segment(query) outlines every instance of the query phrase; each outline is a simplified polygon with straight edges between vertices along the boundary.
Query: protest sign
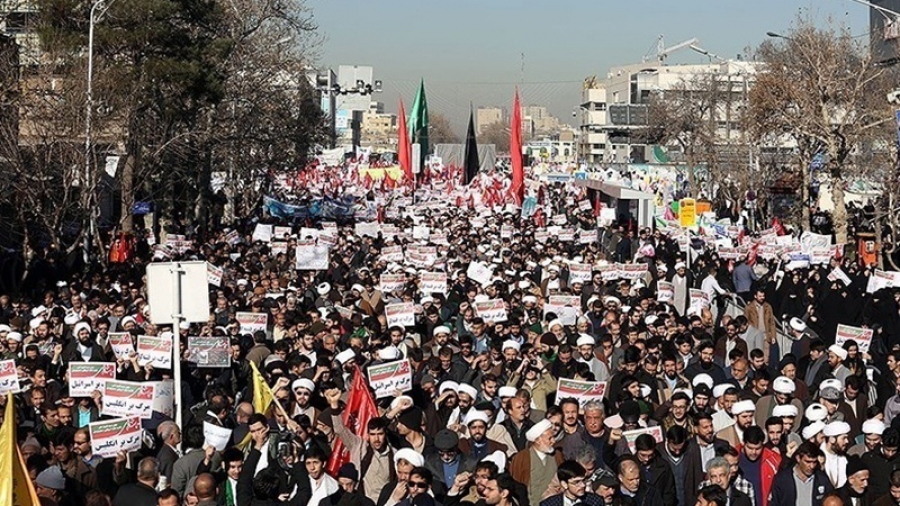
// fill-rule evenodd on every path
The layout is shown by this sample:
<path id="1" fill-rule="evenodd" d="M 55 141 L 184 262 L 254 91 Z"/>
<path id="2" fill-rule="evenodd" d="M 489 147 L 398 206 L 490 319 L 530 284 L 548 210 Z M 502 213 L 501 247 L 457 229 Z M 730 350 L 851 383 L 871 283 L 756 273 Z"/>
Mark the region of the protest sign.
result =
<path id="1" fill-rule="evenodd" d="M 578 207 L 580 211 L 590 211 L 592 210 L 592 206 L 590 201 L 588 200 L 582 200 L 578 202 Z"/>
<path id="2" fill-rule="evenodd" d="M 191 361 L 195 363 L 200 367 L 229 367 L 231 362 L 231 354 L 230 341 L 228 336 L 188 336 L 188 346 L 190 353 Z"/>
<path id="3" fill-rule="evenodd" d="M 447 274 L 442 272 L 425 272 L 420 275 L 420 283 L 419 288 L 422 293 L 428 295 L 435 293 L 447 294 Z"/>
<path id="4" fill-rule="evenodd" d="M 267 243 L 271 242 L 273 233 L 273 225 L 256 224 L 254 231 L 252 235 L 252 239 L 254 242 L 258 241 Z"/>
<path id="5" fill-rule="evenodd" d="M 482 285 L 490 283 L 493 273 L 492 269 L 480 262 L 474 261 L 469 264 L 466 273 L 468 278 Z"/>
<path id="6" fill-rule="evenodd" d="M 108 380 L 102 400 L 102 414 L 106 416 L 123 417 L 136 415 L 143 419 L 151 418 L 156 386 L 152 384 L 146 383 L 112 380 Z"/>
<path id="7" fill-rule="evenodd" d="M 216 287 L 220 287 L 222 279 L 224 275 L 224 270 L 222 267 L 216 266 L 210 263 L 207 263 L 207 283 Z"/>
<path id="8" fill-rule="evenodd" d="M 842 346 L 847 341 L 852 340 L 856 342 L 860 353 L 868 353 L 874 333 L 873 329 L 868 329 L 839 324 L 836 331 L 835 342 L 838 346 Z"/>
<path id="9" fill-rule="evenodd" d="M 71 362 L 68 369 L 69 381 L 69 392 L 72 397 L 91 397 L 94 391 L 98 390 L 102 393 L 108 380 L 114 380 L 116 377 L 116 363 L 94 362 Z"/>
<path id="10" fill-rule="evenodd" d="M 710 301 L 708 295 L 703 291 L 699 289 L 689 289 L 689 300 L 690 298 L 689 307 L 695 307 L 699 309 L 708 308 L 710 305 Z"/>
<path id="11" fill-rule="evenodd" d="M 404 254 L 402 246 L 397 246 L 391 246 L 382 248 L 380 259 L 385 262 L 404 262 Z"/>
<path id="12" fill-rule="evenodd" d="M 273 231 L 273 240 L 284 241 L 288 239 L 292 233 L 292 228 L 283 226 L 274 226 Z"/>
<path id="13" fill-rule="evenodd" d="M 507 315 L 504 300 L 502 299 L 491 299 L 491 300 L 474 303 L 476 314 L 486 322 L 501 323 L 507 321 Z"/>
<path id="14" fill-rule="evenodd" d="M 15 393 L 19 393 L 21 389 L 19 384 L 17 368 L 14 360 L 4 360 L 0 362 L 0 394 L 5 394 L 9 392 Z"/>
<path id="15" fill-rule="evenodd" d="M 641 263 L 623 264 L 620 265 L 620 276 L 622 279 L 633 280 L 637 280 L 643 278 L 648 271 L 648 265 L 642 262 Z"/>
<path id="16" fill-rule="evenodd" d="M 663 281 L 658 281 L 657 288 L 658 286 L 657 302 L 671 302 L 674 298 L 674 284 L 669 282 Z"/>
<path id="17" fill-rule="evenodd" d="M 319 245 L 314 242 L 308 241 L 298 242 L 295 249 L 295 270 L 327 270 L 329 266 L 329 250 L 327 246 L 323 245 Z"/>
<path id="18" fill-rule="evenodd" d="M 396 291 L 403 290 L 408 280 L 404 274 L 381 274 L 380 279 L 380 290 L 387 294 Z"/>
<path id="19" fill-rule="evenodd" d="M 174 418 L 174 379 L 168 379 L 160 381 L 144 382 L 146 384 L 152 384 L 156 387 L 155 396 L 152 406 L 152 410 L 162 414 L 170 418 Z"/>
<path id="20" fill-rule="evenodd" d="M 407 327 L 411 327 L 415 325 L 415 304 L 411 303 L 401 303 L 386 305 L 385 308 L 385 313 L 388 327 L 394 326 Z"/>
<path id="21" fill-rule="evenodd" d="M 558 236 L 558 240 L 561 242 L 573 242 L 575 239 L 575 230 L 570 228 L 560 229 Z"/>
<path id="22" fill-rule="evenodd" d="M 422 240 L 427 240 L 430 235 L 430 231 L 429 227 L 425 226 L 414 226 L 412 232 L 413 239 Z"/>
<path id="23" fill-rule="evenodd" d="M 873 293 L 884 288 L 889 288 L 895 286 L 895 281 L 897 278 L 894 271 L 884 271 L 877 268 L 869 277 L 866 289 L 867 293 Z"/>
<path id="24" fill-rule="evenodd" d="M 115 458 L 119 452 L 128 452 L 139 450 L 142 444 L 142 428 L 140 418 L 132 416 L 130 417 L 99 421 L 89 424 L 90 442 L 93 454 L 104 458 Z"/>
<path id="25" fill-rule="evenodd" d="M 549 239 L 550 235 L 550 233 L 546 230 L 537 230 L 534 234 L 535 241 L 539 243 L 544 243 Z"/>
<path id="26" fill-rule="evenodd" d="M 288 250 L 288 243 L 284 242 L 274 242 L 270 244 L 271 256 L 276 257 L 280 254 L 287 254 Z"/>
<path id="27" fill-rule="evenodd" d="M 109 340 L 109 344 L 114 354 L 116 359 L 128 360 L 134 351 L 134 346 L 133 339 L 130 333 L 124 332 L 108 333 Z"/>
<path id="28" fill-rule="evenodd" d="M 367 236 L 377 238 L 379 231 L 379 224 L 376 222 L 371 222 L 367 223 L 355 223 L 355 235 L 360 237 Z"/>
<path id="29" fill-rule="evenodd" d="M 839 280 L 846 286 L 850 286 L 851 280 L 843 270 L 839 267 L 836 267 L 826 278 L 831 281 L 835 281 Z"/>
<path id="30" fill-rule="evenodd" d="M 587 402 L 594 401 L 602 401 L 607 386 L 607 382 L 592 382 L 573 380 L 560 378 L 558 384 L 556 395 L 556 400 L 557 406 L 564 399 L 569 398 L 573 398 L 577 400 L 582 409 Z"/>
<path id="31" fill-rule="evenodd" d="M 258 313 L 238 312 L 235 317 L 240 327 L 239 333 L 244 334 L 248 334 L 252 336 L 257 330 L 266 331 L 267 329 L 267 313 Z"/>
<path id="32" fill-rule="evenodd" d="M 397 391 L 404 392 L 411 390 L 412 386 L 412 374 L 409 361 L 405 359 L 369 366 L 367 369 L 367 375 L 369 379 L 369 384 L 375 392 L 375 397 L 379 399 L 394 396 Z"/>
<path id="33" fill-rule="evenodd" d="M 172 360 L 173 338 L 169 337 L 139 335 L 137 342 L 138 365 L 145 366 L 150 363 L 154 368 L 172 369 Z"/>
<path id="34" fill-rule="evenodd" d="M 208 422 L 204 421 L 203 426 L 203 430 L 205 441 L 204 447 L 213 446 L 218 451 L 223 451 L 228 445 L 231 439 L 232 433 L 232 429 L 221 427 Z"/>
<path id="35" fill-rule="evenodd" d="M 660 444 L 663 440 L 663 435 L 662 426 L 655 426 L 625 431 L 622 434 L 626 441 L 632 453 L 635 453 L 635 442 L 638 437 L 643 434 L 649 434 L 654 437 L 655 441 Z"/>

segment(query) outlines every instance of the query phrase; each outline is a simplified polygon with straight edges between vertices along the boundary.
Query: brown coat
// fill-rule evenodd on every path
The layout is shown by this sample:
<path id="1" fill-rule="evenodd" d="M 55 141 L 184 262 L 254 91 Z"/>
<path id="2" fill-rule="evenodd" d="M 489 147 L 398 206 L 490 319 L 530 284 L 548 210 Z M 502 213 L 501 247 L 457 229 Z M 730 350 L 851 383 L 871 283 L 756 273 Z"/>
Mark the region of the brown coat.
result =
<path id="1" fill-rule="evenodd" d="M 531 470 L 530 461 L 532 451 L 531 444 L 527 448 L 516 453 L 509 464 L 509 472 L 514 480 L 527 486 L 530 481 Z M 565 460 L 561 452 L 557 451 L 553 455 L 558 466 Z"/>
<path id="2" fill-rule="evenodd" d="M 765 325 L 765 329 L 758 329 L 763 331 L 767 342 L 773 342 L 776 337 L 777 326 L 772 307 L 768 302 L 763 304 L 763 321 Z M 758 311 L 758 305 L 755 301 L 751 301 L 745 308 L 744 315 L 747 318 L 750 325 L 757 328 L 759 316 Z"/>

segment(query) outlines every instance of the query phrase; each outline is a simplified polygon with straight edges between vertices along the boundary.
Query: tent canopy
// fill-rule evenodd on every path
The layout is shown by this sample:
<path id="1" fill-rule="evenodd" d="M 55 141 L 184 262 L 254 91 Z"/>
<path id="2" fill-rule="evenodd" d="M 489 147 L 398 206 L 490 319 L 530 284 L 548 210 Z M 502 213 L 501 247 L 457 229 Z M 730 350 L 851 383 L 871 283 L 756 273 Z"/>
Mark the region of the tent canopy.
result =
<path id="1" fill-rule="evenodd" d="M 576 180 L 575 185 L 599 191 L 611 197 L 622 200 L 654 200 L 655 196 L 652 194 L 602 181 L 586 179 L 587 180 Z"/>

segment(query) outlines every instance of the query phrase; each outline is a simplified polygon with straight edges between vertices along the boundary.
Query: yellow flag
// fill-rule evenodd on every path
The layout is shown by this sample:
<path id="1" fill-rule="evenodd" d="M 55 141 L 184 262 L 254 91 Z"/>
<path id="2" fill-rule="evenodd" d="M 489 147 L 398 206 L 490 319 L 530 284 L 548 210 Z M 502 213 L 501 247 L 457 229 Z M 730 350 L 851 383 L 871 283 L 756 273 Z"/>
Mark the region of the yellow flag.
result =
<path id="1" fill-rule="evenodd" d="M 252 370 L 253 404 L 255 412 L 264 414 L 271 404 L 273 402 L 274 396 L 269 387 L 253 362 L 250 362 Z"/>
<path id="2" fill-rule="evenodd" d="M 8 393 L 4 421 L 0 429 L 0 504 L 8 504 L 14 506 L 39 506 L 39 501 L 33 484 L 26 470 L 25 463 L 16 440 L 15 410 L 12 393 Z"/>

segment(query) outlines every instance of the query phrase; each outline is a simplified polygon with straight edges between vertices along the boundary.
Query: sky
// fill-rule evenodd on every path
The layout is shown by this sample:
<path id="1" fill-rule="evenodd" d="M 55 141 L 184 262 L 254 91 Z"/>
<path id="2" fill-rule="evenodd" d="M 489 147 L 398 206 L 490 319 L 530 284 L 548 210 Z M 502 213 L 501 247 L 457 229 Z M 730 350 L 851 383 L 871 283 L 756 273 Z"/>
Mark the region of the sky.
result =
<path id="1" fill-rule="evenodd" d="M 572 112 L 579 102 L 583 78 L 596 74 L 602 81 L 610 67 L 639 62 L 645 55 L 654 56 L 658 35 L 664 35 L 667 47 L 696 36 L 705 50 L 725 58 L 734 58 L 761 44 L 768 31 L 787 32 L 800 14 L 819 24 L 847 25 L 853 33 L 868 41 L 868 7 L 849 0 L 519 0 L 306 0 L 323 40 L 315 66 L 336 68 L 340 64 L 374 66 L 375 79 L 383 81 L 384 91 L 372 99 L 384 102 L 386 111 L 397 112 L 400 97 L 409 110 L 420 80 L 424 78 L 429 110 L 449 116 L 457 134 L 464 134 L 470 102 L 475 107 L 496 105 L 511 108 L 515 86 L 519 86 L 523 105 L 544 105 L 563 122 L 573 124 Z M 708 57 L 684 50 L 668 60 L 674 63 L 704 63 Z"/>

